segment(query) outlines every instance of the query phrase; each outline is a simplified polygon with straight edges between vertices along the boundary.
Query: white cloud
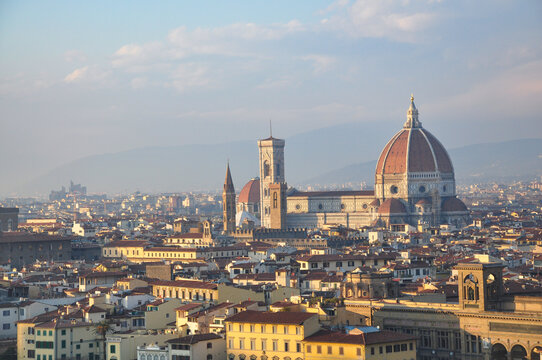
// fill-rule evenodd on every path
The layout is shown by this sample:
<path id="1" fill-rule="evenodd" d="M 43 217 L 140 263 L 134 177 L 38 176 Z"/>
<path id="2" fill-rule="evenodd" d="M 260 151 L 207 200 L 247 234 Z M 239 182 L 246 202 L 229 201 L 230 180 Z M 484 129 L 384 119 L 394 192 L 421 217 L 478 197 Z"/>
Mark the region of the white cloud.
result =
<path id="1" fill-rule="evenodd" d="M 106 82 L 110 74 L 110 71 L 105 71 L 96 66 L 83 66 L 85 67 L 78 68 L 72 71 L 72 72 L 65 76 L 64 81 L 66 83 L 78 83 L 83 82 L 98 83 L 102 83 Z"/>
<path id="2" fill-rule="evenodd" d="M 357 0 L 351 6 L 343 1 L 339 1 L 338 5 L 330 8 L 333 15 L 321 23 L 327 28 L 343 32 L 354 37 L 388 38 L 402 42 L 413 42 L 419 40 L 422 32 L 436 24 L 440 16 L 436 11 L 428 11 L 428 7 L 435 3 L 431 1 L 406 1 L 384 0 Z"/>
<path id="3" fill-rule="evenodd" d="M 82 80 L 85 78 L 89 68 L 90 67 L 86 66 L 81 68 L 76 69 L 65 77 L 64 81 L 68 83 L 77 82 Z"/>

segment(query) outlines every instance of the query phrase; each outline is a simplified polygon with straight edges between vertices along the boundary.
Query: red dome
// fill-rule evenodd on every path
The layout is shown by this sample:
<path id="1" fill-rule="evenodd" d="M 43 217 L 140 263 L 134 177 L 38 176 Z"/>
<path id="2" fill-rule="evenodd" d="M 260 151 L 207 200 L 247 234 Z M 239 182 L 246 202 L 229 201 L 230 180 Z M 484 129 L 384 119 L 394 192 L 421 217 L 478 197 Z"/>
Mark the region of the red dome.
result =
<path id="1" fill-rule="evenodd" d="M 260 181 L 258 177 L 249 181 L 242 189 L 239 195 L 238 203 L 259 203 L 260 199 Z"/>
<path id="2" fill-rule="evenodd" d="M 378 209 L 378 213 L 381 214 L 402 214 L 407 213 L 406 209 L 404 205 L 400 200 L 392 198 L 393 199 L 388 199 L 383 202 Z"/>
<path id="3" fill-rule="evenodd" d="M 377 163 L 376 172 L 377 175 L 392 174 L 397 174 L 421 172 L 430 172 L 453 173 L 453 167 L 449 156 L 442 144 L 431 134 L 422 127 L 414 127 L 410 128 L 405 128 L 398 132 L 388 143 L 383 150 Z"/>
<path id="4" fill-rule="evenodd" d="M 441 211 L 446 212 L 464 212 L 468 211 L 468 210 L 465 204 L 460 200 L 455 197 L 449 197 L 444 200 L 441 207 Z"/>

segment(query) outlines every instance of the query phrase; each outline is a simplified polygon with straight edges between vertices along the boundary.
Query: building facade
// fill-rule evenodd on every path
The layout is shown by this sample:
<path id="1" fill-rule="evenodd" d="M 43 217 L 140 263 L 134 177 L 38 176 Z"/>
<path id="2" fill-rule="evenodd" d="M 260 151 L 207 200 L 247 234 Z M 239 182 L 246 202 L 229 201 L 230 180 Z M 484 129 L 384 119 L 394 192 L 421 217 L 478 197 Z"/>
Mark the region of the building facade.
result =
<path id="1" fill-rule="evenodd" d="M 352 228 L 381 224 L 390 227 L 395 224 L 407 224 L 415 226 L 421 223 L 434 226 L 449 224 L 459 227 L 468 224 L 469 212 L 464 203 L 456 197 L 454 169 L 450 158 L 444 147 L 433 135 L 423 128 L 412 97 L 407 114 L 407 119 L 402 128 L 384 147 L 378 160 L 375 172 L 375 190 L 339 191 L 318 191 L 300 192 L 290 188 L 285 199 L 285 208 L 273 208 L 276 195 L 277 205 L 281 202 L 280 193 L 271 193 L 272 184 L 286 184 L 284 173 L 284 140 L 270 138 L 258 141 L 260 156 L 260 195 L 262 227 L 275 228 L 280 225 L 284 228 L 317 228 L 326 225 L 341 225 Z"/>

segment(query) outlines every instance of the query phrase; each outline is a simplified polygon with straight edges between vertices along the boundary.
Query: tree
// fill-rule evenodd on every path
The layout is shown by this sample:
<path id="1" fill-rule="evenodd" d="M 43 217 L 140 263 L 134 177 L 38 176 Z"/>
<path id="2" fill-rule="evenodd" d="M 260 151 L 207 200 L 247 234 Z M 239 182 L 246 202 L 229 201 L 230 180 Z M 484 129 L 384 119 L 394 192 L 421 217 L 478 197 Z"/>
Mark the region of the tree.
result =
<path id="1" fill-rule="evenodd" d="M 106 336 L 107 334 L 112 332 L 113 330 L 109 321 L 105 320 L 97 324 L 95 328 L 94 327 L 94 332 L 95 334 L 100 336 L 102 340 L 103 344 L 103 359 L 106 359 Z"/>

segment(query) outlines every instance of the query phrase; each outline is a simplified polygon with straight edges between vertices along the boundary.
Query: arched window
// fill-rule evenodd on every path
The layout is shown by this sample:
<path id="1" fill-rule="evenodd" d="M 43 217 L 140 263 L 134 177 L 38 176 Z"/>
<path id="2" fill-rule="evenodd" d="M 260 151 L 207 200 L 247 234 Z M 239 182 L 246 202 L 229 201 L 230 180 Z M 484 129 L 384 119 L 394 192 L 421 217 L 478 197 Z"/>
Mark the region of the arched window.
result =
<path id="1" fill-rule="evenodd" d="M 264 177 L 268 177 L 269 175 L 270 169 L 268 161 L 264 161 L 263 169 Z"/>
<path id="2" fill-rule="evenodd" d="M 278 201 L 277 192 L 274 192 L 273 195 L 273 208 L 277 208 L 278 206 Z"/>

